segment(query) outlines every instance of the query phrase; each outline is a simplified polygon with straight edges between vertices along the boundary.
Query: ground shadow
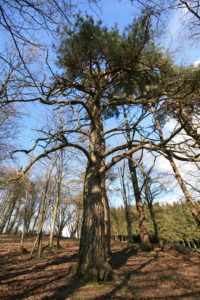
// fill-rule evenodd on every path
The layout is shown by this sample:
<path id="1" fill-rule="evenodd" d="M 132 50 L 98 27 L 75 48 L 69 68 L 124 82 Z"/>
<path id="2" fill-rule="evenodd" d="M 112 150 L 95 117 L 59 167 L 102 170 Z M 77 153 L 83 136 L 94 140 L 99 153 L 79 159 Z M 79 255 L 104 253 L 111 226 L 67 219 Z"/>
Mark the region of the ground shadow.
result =
<path id="1" fill-rule="evenodd" d="M 10 273 L 9 271 L 8 273 L 1 276 L 0 277 L 0 285 L 4 283 L 1 283 L 2 279 L 3 281 L 7 280 L 23 275 L 29 274 L 42 271 L 48 267 L 51 266 L 53 266 L 65 263 L 70 262 L 76 261 L 78 257 L 78 254 L 73 254 L 66 256 L 58 257 L 50 262 L 45 263 L 40 265 L 36 265 L 36 266 L 30 269 L 25 268 L 24 270 L 19 270 L 21 271 Z M 30 261 L 30 258 L 29 259 Z"/>
<path id="2" fill-rule="evenodd" d="M 138 248 L 131 247 L 127 247 L 123 249 L 118 251 L 111 254 L 111 257 L 109 261 L 110 264 L 113 269 L 118 269 L 127 263 L 128 259 L 132 256 L 137 254 L 138 250 Z"/>

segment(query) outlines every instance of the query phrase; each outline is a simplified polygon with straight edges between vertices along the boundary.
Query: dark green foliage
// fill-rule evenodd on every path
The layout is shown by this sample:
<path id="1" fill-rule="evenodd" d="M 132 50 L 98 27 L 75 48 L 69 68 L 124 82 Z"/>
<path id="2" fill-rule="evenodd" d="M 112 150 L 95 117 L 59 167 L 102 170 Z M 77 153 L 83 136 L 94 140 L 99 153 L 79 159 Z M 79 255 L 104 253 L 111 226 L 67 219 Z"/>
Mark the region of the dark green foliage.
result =
<path id="1" fill-rule="evenodd" d="M 110 30 L 102 25 L 101 21 L 99 21 L 95 24 L 94 20 L 88 16 L 84 19 L 77 15 L 74 28 L 71 30 L 66 26 L 60 36 L 64 37 L 58 50 L 58 65 L 70 71 L 75 77 L 85 72 L 85 69 L 90 68 L 93 63 L 107 64 L 103 67 L 111 70 L 125 68 L 128 70 L 133 70 L 136 66 L 135 64 L 138 60 L 141 53 L 149 43 L 150 37 L 148 24 L 143 27 L 144 23 L 149 21 L 145 17 L 133 22 L 133 24 L 125 29 L 124 33 L 121 35 L 116 27 Z M 150 51 L 148 55 L 150 57 Z"/>
<path id="2" fill-rule="evenodd" d="M 124 208 L 122 207 L 114 208 L 116 207 L 112 207 L 110 208 L 111 222 L 111 235 L 127 235 L 127 224 L 126 224 Z M 131 210 L 130 214 L 132 223 L 132 229 L 133 235 L 138 235 L 139 233 L 138 223 L 137 216 L 137 212 L 136 207 L 132 206 L 131 205 L 130 212 Z"/>
<path id="3" fill-rule="evenodd" d="M 200 240 L 200 231 L 197 226 L 185 202 L 178 202 L 180 203 L 167 204 L 163 205 L 156 203 L 153 205 L 159 230 L 159 234 L 160 238 L 169 242 L 191 241 L 192 239 Z M 127 235 L 126 226 L 124 215 L 124 210 L 121 206 L 120 208 L 111 208 L 111 235 Z M 138 229 L 137 225 L 138 223 L 136 215 L 136 208 L 132 205 L 131 209 L 133 220 L 133 234 L 136 235 L 138 234 Z M 153 238 L 153 225 L 151 221 L 150 215 L 147 207 L 145 207 L 145 211 L 147 218 L 148 226 L 151 237 Z"/>
<path id="4" fill-rule="evenodd" d="M 102 115 L 104 119 L 114 117 L 118 117 L 120 113 L 119 105 L 126 104 L 129 98 L 134 102 L 135 98 L 140 99 L 144 109 L 148 110 L 149 107 L 147 103 L 148 99 L 154 99 L 157 112 L 157 117 L 162 127 L 170 117 L 175 117 L 177 110 L 174 100 L 185 98 L 185 94 L 191 93 L 194 89 L 193 81 L 197 87 L 200 70 L 188 67 L 175 66 L 169 56 L 156 46 L 153 39 L 154 33 L 151 28 L 151 15 L 147 10 L 141 17 L 134 19 L 131 25 L 126 28 L 121 34 L 116 26 L 110 29 L 103 25 L 101 21 L 94 21 L 93 17 L 87 16 L 84 18 L 79 15 L 74 16 L 76 21 L 73 27 L 65 26 L 61 32 L 59 32 L 61 41 L 60 45 L 57 49 L 57 65 L 64 70 L 57 83 L 67 95 L 81 96 L 82 101 L 87 102 L 95 99 L 98 103 L 99 107 L 103 106 Z M 168 98 L 167 102 L 161 101 Z"/>
<path id="5" fill-rule="evenodd" d="M 72 30 L 66 26 L 61 34 L 61 46 L 57 49 L 58 59 L 57 64 L 65 70 L 63 75 L 67 81 L 77 81 L 82 84 L 87 88 L 100 91 L 102 104 L 107 99 L 111 99 L 117 95 L 134 95 L 138 96 L 144 93 L 151 93 L 158 89 L 158 85 L 163 84 L 164 80 L 161 76 L 164 76 L 166 82 L 166 73 L 175 72 L 169 60 L 160 53 L 152 41 L 151 21 L 148 14 L 137 19 L 120 34 L 116 26 L 110 30 L 106 27 L 102 25 L 101 21 L 95 22 L 92 18 L 88 16 L 84 19 L 79 16 L 75 16 L 76 22 Z"/>

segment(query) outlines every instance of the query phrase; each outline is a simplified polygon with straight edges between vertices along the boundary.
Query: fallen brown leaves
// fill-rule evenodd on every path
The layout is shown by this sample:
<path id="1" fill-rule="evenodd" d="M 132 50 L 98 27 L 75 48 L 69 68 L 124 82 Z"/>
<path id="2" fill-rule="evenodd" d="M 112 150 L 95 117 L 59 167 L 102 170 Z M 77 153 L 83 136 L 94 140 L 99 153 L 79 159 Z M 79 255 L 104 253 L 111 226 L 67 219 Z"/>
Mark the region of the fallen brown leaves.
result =
<path id="1" fill-rule="evenodd" d="M 61 243 L 62 249 L 45 249 L 41 259 L 34 258 L 30 261 L 29 254 L 19 252 L 20 238 L 0 235 L 0 299 L 8 300 L 19 299 L 37 300 L 44 299 L 60 300 L 109 299 L 143 299 L 147 300 L 162 299 L 180 299 L 185 300 L 196 299 L 200 299 L 200 252 L 196 251 L 187 251 L 183 253 L 173 249 L 162 251 L 158 248 L 150 252 L 145 252 L 128 247 L 126 243 L 116 243 L 112 244 L 113 254 L 110 261 L 114 271 L 114 279 L 110 282 L 99 284 L 94 282 L 84 285 L 74 281 L 69 271 L 70 267 L 78 261 L 78 248 L 79 244 L 77 240 L 62 239 Z M 30 250 L 33 243 L 33 239 L 27 238 L 25 244 L 25 248 Z M 47 245 L 47 238 L 44 242 L 44 246 Z"/>

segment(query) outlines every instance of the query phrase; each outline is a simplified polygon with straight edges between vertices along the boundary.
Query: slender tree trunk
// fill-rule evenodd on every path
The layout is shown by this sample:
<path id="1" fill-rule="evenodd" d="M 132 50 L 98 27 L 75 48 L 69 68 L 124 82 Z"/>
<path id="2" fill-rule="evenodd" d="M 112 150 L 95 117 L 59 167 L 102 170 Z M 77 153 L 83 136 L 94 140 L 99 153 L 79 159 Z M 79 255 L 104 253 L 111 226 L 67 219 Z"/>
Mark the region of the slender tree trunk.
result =
<path id="1" fill-rule="evenodd" d="M 118 170 L 121 176 L 120 175 L 122 190 L 122 196 L 124 204 L 125 212 L 125 216 L 127 227 L 128 238 L 128 242 L 131 243 L 133 242 L 133 239 L 132 226 L 130 213 L 129 206 L 128 202 L 126 189 L 124 175 L 124 167 Z"/>
<path id="2" fill-rule="evenodd" d="M 173 170 L 176 178 L 184 195 L 185 195 L 186 201 L 195 220 L 198 226 L 200 225 L 200 210 L 197 205 L 193 200 L 187 188 L 176 165 L 172 155 L 169 150 L 164 152 L 167 154 L 167 159 L 168 159 Z M 162 129 L 159 121 L 157 118 L 155 109 L 151 104 L 150 106 L 156 125 L 159 132 L 161 142 L 162 141 L 164 141 L 163 136 Z M 189 127 L 188 130 L 190 130 Z"/>
<path id="3" fill-rule="evenodd" d="M 20 207 L 21 204 L 19 199 L 18 202 L 16 206 L 15 213 L 12 219 L 12 221 L 8 222 L 7 227 L 5 231 L 7 234 L 10 234 L 12 231 L 15 225 L 16 221 L 17 220 Z M 10 219 L 11 221 L 11 217 L 10 215 Z"/>
<path id="4" fill-rule="evenodd" d="M 132 155 L 129 155 L 128 164 L 131 177 L 132 184 L 135 197 L 137 212 L 138 210 L 139 222 L 139 229 L 140 239 L 141 245 L 145 248 L 150 248 L 152 247 L 149 236 L 145 215 L 144 206 L 141 197 L 141 195 L 139 187 L 137 175 L 136 168 L 132 160 Z M 131 149 L 131 140 L 132 142 L 128 117 L 125 107 L 124 109 L 124 115 L 126 127 L 126 130 L 127 142 L 130 143 L 129 149 Z M 134 135 L 134 130 L 133 132 L 133 137 Z"/>
<path id="5" fill-rule="evenodd" d="M 37 235 L 33 246 L 30 253 L 30 258 L 34 257 L 33 256 L 33 254 L 38 244 L 38 248 L 39 246 L 39 240 L 41 237 L 40 238 L 41 227 L 40 227 Z M 43 224 L 42 225 L 43 227 Z"/>
<path id="6" fill-rule="evenodd" d="M 150 240 L 148 231 L 147 227 L 145 214 L 144 207 L 143 203 L 141 199 L 141 195 L 138 183 L 137 175 L 135 166 L 131 160 L 128 161 L 129 167 L 134 193 L 136 202 L 136 206 L 139 216 L 139 227 L 140 241 L 142 246 L 146 248 L 151 248 L 152 246 Z M 132 155 L 131 158 L 132 160 Z"/>
<path id="7" fill-rule="evenodd" d="M 58 228 L 56 241 L 57 247 L 58 248 L 60 248 L 60 239 L 62 236 L 62 232 L 63 230 L 65 225 L 61 224 L 63 223 L 61 222 Z"/>
<path id="8" fill-rule="evenodd" d="M 157 225 L 154 209 L 152 203 L 148 203 L 148 205 L 151 217 L 153 223 L 154 231 L 154 235 L 156 243 L 158 243 L 159 239 L 159 238 L 158 223 Z"/>
<path id="9" fill-rule="evenodd" d="M 46 183 L 45 192 L 42 199 L 40 214 L 40 218 L 39 223 L 40 225 L 38 234 L 37 239 L 38 254 L 38 258 L 40 258 L 42 254 L 42 243 L 43 227 L 45 219 L 45 206 L 47 191 L 48 187 L 48 183 L 47 185 Z"/>
<path id="10" fill-rule="evenodd" d="M 186 185 L 185 184 L 177 167 L 172 156 L 168 151 L 167 153 L 167 157 L 174 172 L 176 178 L 179 184 L 184 195 L 185 195 L 186 201 L 195 220 L 198 226 L 200 225 L 200 210 L 199 210 L 197 205 L 192 198 L 188 190 Z"/>
<path id="11" fill-rule="evenodd" d="M 53 213 L 53 216 L 51 224 L 50 232 L 49 247 L 53 247 L 53 240 L 55 227 L 57 214 L 58 213 L 58 209 L 60 201 L 61 184 L 62 182 L 62 166 L 59 166 L 58 176 L 57 185 L 57 192 L 56 201 Z"/>
<path id="12" fill-rule="evenodd" d="M 38 208 L 38 212 L 36 217 L 35 217 L 33 225 L 31 231 L 31 236 L 34 236 L 35 227 L 40 214 L 41 205 L 42 201 L 41 201 Z"/>
<path id="13" fill-rule="evenodd" d="M 56 220 L 58 209 L 60 198 L 60 194 L 58 191 L 59 195 L 57 195 L 56 199 L 55 208 L 54 206 L 53 216 L 51 224 L 50 232 L 49 247 L 53 247 L 53 242 L 54 232 Z M 59 186 L 58 189 L 60 190 Z"/>
<path id="14" fill-rule="evenodd" d="M 45 187 L 41 203 L 40 211 L 39 230 L 34 244 L 31 251 L 30 256 L 32 258 L 34 251 L 37 245 L 38 249 L 38 258 L 40 258 L 42 254 L 42 238 L 43 228 L 45 220 L 45 204 L 48 190 L 50 178 L 51 177 L 51 173 L 53 169 L 57 159 L 57 155 L 52 165 L 47 174 L 46 179 Z"/>
<path id="15" fill-rule="evenodd" d="M 21 227 L 22 219 L 22 214 L 19 214 L 18 217 L 18 219 L 15 226 L 13 230 L 13 234 L 16 235 L 19 231 L 20 225 Z"/>
<path id="16" fill-rule="evenodd" d="M 26 227 L 27 223 L 26 225 L 27 221 L 27 209 L 28 195 L 29 189 L 27 186 L 26 193 L 24 206 L 23 219 L 23 225 L 21 239 L 21 246 L 19 246 L 23 249 L 24 248 L 23 243 L 24 245 L 24 238 L 27 233 L 27 225 Z"/>
<path id="17" fill-rule="evenodd" d="M 70 238 L 75 238 L 76 236 L 77 231 L 78 231 L 80 220 L 80 215 L 78 211 L 76 217 L 74 224 L 71 226 Z"/>
<path id="18" fill-rule="evenodd" d="M 110 213 L 109 202 L 106 189 L 106 177 L 104 172 L 101 176 L 101 183 L 102 197 L 102 201 L 104 209 L 104 217 L 105 235 L 106 243 L 107 247 L 106 251 L 108 256 L 110 256 L 112 252 L 111 251 L 110 238 L 111 240 L 111 232 L 110 217 Z M 105 140 L 103 136 L 101 139 L 101 152 L 104 153 L 105 151 Z M 105 165 L 105 159 L 102 159 L 101 162 L 102 167 L 106 166 Z M 100 125 L 102 133 L 103 131 L 103 123 L 101 121 Z"/>
<path id="19" fill-rule="evenodd" d="M 106 191 L 105 177 L 104 174 L 100 177 L 102 177 L 101 185 L 102 193 L 102 200 L 104 211 L 104 221 L 105 231 L 106 247 L 107 247 L 106 251 L 108 255 L 109 256 L 110 256 L 112 252 L 111 253 L 110 239 L 111 235 L 110 220 L 110 214 L 109 203 Z"/>
<path id="20" fill-rule="evenodd" d="M 0 233 L 3 233 L 4 230 L 7 225 L 7 229 L 8 227 L 9 226 L 12 215 L 13 212 L 16 204 L 17 200 L 14 196 L 10 203 L 6 211 L 2 222 L 0 228 Z"/>
<path id="21" fill-rule="evenodd" d="M 184 128 L 184 129 L 188 136 L 191 136 L 196 142 L 200 147 L 200 135 L 198 131 L 198 127 L 194 126 L 192 120 L 192 116 L 185 111 L 183 106 L 180 104 L 178 111 L 178 119 L 181 124 Z"/>
<path id="22" fill-rule="evenodd" d="M 60 228 L 57 234 L 56 242 L 57 248 L 58 248 L 62 247 L 60 245 L 60 241 L 62 230 L 61 232 Z"/>

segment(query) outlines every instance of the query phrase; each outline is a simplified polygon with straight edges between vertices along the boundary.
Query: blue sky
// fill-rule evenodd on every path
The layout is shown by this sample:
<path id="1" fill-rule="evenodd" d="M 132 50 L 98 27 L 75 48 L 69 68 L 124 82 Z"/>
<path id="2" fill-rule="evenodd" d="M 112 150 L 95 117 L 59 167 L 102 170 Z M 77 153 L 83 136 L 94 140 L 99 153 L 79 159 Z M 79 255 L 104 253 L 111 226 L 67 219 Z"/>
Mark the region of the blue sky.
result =
<path id="1" fill-rule="evenodd" d="M 192 16 L 186 9 L 177 9 L 173 10 L 169 16 L 167 24 L 165 31 L 165 35 L 161 39 L 161 43 L 172 53 L 172 57 L 174 57 L 176 63 L 180 64 L 189 65 L 194 63 L 200 60 L 200 40 L 193 38 L 187 38 L 192 33 L 188 31 L 188 25 L 190 20 Z"/>
<path id="2" fill-rule="evenodd" d="M 119 1 L 113 0 L 108 0 L 110 1 L 103 0 L 99 5 L 99 13 L 97 9 L 95 10 L 93 14 L 98 18 L 99 17 L 103 22 L 105 24 L 110 27 L 112 27 L 116 22 L 121 30 L 126 26 L 129 25 L 132 21 L 137 12 L 137 8 L 133 6 L 129 0 L 124 0 Z M 98 12 L 96 13 L 95 13 L 96 10 Z"/>

